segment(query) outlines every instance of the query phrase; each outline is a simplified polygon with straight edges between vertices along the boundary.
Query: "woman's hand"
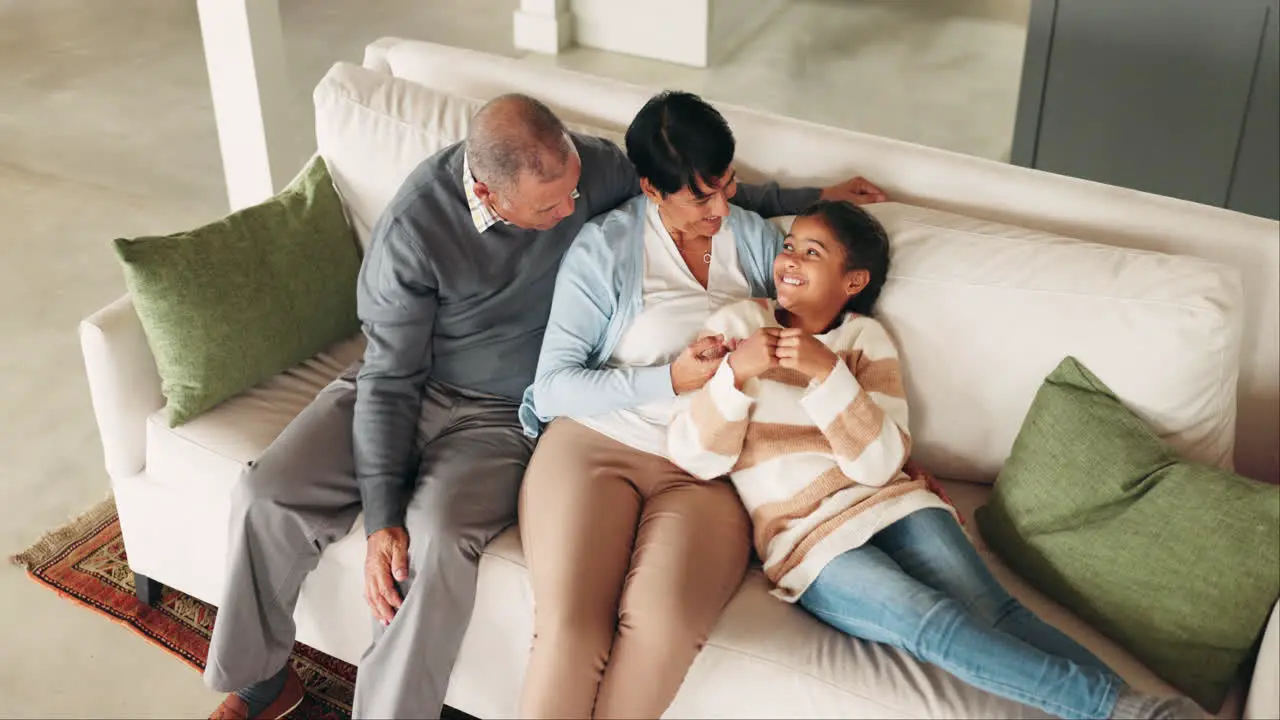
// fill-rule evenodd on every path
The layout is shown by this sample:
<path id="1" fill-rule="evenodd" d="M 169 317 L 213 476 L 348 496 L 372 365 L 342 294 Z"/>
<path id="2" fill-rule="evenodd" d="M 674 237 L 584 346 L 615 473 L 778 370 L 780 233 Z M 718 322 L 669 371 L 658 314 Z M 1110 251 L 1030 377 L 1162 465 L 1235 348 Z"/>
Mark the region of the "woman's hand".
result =
<path id="1" fill-rule="evenodd" d="M 672 388 L 677 395 L 691 392 L 700 388 L 712 377 L 719 367 L 726 352 L 722 334 L 699 338 L 685 348 L 672 364 L 670 369 Z"/>
<path id="2" fill-rule="evenodd" d="M 776 352 L 776 356 L 781 367 L 795 370 L 819 382 L 824 382 L 839 360 L 838 356 L 812 335 L 796 328 L 787 328 L 780 331 Z"/>
<path id="3" fill-rule="evenodd" d="M 746 339 L 732 343 L 732 352 L 728 361 L 734 373 L 735 385 L 740 391 L 747 380 L 757 377 L 773 367 L 779 364 L 775 352 L 779 342 L 780 328 L 761 328 Z"/>

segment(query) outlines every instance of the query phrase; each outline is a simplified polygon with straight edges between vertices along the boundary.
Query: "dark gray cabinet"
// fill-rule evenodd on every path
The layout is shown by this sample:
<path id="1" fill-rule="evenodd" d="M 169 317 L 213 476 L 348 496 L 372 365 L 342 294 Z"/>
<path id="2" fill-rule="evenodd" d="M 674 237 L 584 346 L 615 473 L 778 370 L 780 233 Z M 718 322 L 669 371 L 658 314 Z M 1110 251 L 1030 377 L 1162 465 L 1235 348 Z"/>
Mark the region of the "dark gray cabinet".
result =
<path id="1" fill-rule="evenodd" d="M 1033 0 L 1011 161 L 1021 165 L 1280 219 L 1280 92 L 1277 0 Z"/>

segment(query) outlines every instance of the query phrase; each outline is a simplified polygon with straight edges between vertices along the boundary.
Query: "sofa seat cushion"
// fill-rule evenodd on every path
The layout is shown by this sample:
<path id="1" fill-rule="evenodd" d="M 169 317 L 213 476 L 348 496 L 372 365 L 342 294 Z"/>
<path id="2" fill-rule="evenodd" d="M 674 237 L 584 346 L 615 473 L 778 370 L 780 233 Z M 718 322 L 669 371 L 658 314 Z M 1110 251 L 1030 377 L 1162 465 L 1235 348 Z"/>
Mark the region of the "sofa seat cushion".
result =
<path id="1" fill-rule="evenodd" d="M 975 690 L 942 671 L 891 648 L 848 638 L 797 608 L 771 597 L 764 575 L 754 568 L 718 623 L 667 716 L 810 717 L 1046 717 L 1043 713 Z M 198 493 L 223 505 L 246 462 L 258 456 L 321 389 L 361 355 L 362 340 L 354 338 L 221 405 L 185 426 L 170 429 L 160 412 L 148 424 L 148 476 L 185 493 Z M 448 694 L 482 717 L 515 717 L 516 708 L 506 704 L 519 696 L 532 628 L 533 603 L 518 530 L 513 526 L 488 545 L 481 562 L 475 611 Z M 350 662 L 357 662 L 370 637 L 371 626 L 359 585 L 366 547 L 358 518 L 350 534 L 329 548 L 304 585 L 296 615 L 299 640 Z M 1028 585 L 984 550 L 983 557 L 1005 587 L 1038 615 L 1083 643 L 1138 688 L 1170 694 L 1172 689 L 1121 648 Z M 972 528 L 973 510 L 987 502 L 990 486 L 943 479 L 942 484 Z M 1240 693 L 1236 692 L 1221 711 L 1223 717 L 1239 711 Z"/>
<path id="2" fill-rule="evenodd" d="M 979 692 L 942 671 L 888 647 L 851 639 L 768 594 L 768 583 L 758 569 L 753 569 L 721 618 L 667 716 L 725 716 L 727 697 L 733 697 L 731 715 L 745 717 L 1046 717 L 1033 709 Z M 162 411 L 148 420 L 147 473 L 154 481 L 223 506 L 246 463 L 257 457 L 327 384 L 362 355 L 363 339 L 357 336 L 227 401 L 185 425 L 171 429 Z M 505 699 L 518 697 L 532 625 L 532 596 L 517 527 L 498 536 L 486 549 L 481 564 L 476 608 L 449 695 L 463 698 L 490 697 L 494 707 L 470 707 L 494 717 L 515 716 Z M 359 518 L 349 535 L 331 546 L 304 585 L 296 615 L 299 640 L 353 662 L 357 661 L 371 634 L 360 586 L 365 544 Z M 976 536 L 975 542 L 999 581 L 1031 610 L 1086 645 L 1137 688 L 1171 694 L 1173 690 L 1119 646 L 1028 585 L 983 548 Z M 973 511 L 988 501 L 989 485 L 943 479 L 942 484 L 972 529 Z M 1222 717 L 1238 711 L 1241 695 L 1237 691 L 1221 710 Z"/>
<path id="3" fill-rule="evenodd" d="M 900 717 L 1049 717 L 1040 711 L 978 691 L 937 668 L 888 646 L 852 639 L 823 624 L 798 607 L 785 604 L 768 594 L 769 583 L 759 570 L 754 568 L 724 613 L 690 674 L 701 681 L 687 682 L 669 715 L 674 717 L 707 715 L 717 708 L 712 685 L 724 683 L 726 676 L 742 683 L 734 688 L 720 687 L 720 691 L 743 694 L 742 707 L 760 708 L 754 716 L 791 717 L 849 716 Z M 993 573 L 1011 593 L 1041 617 L 1082 643 L 1138 688 L 1170 694 L 1172 690 L 1124 650 L 1017 577 L 994 556 L 979 549 Z M 974 508 L 986 503 L 991 489 L 983 484 L 943 480 L 942 485 L 971 527 Z M 785 692 L 788 704 L 778 703 L 778 689 L 789 685 L 803 687 L 808 706 L 798 708 L 791 704 L 797 695 Z M 729 675 L 712 670 L 727 663 L 742 667 Z M 760 683 L 740 681 L 760 675 Z M 508 549 L 494 548 L 509 557 Z"/>
<path id="4" fill-rule="evenodd" d="M 823 624 L 799 608 L 769 596 L 767 579 L 754 568 L 721 617 L 666 717 L 1049 717 L 1040 711 L 978 691 L 942 671 L 887 646 L 852 639 Z M 480 598 L 461 662 L 480 664 L 502 654 L 493 649 L 507 635 L 507 642 L 525 643 L 531 628 L 531 610 L 517 606 L 511 594 L 518 587 L 527 603 L 527 574 L 517 529 L 511 528 L 489 544 L 482 562 Z M 1174 690 L 1119 646 L 1026 583 L 979 545 L 982 555 L 998 580 L 1033 612 L 1085 645 L 1138 689 L 1160 694 L 1174 694 Z M 963 516 L 972 524 L 973 510 L 986 503 L 992 489 L 984 484 L 945 480 L 941 482 Z M 491 682 L 511 682 L 473 666 L 453 677 L 477 675 Z M 1242 694 L 1237 690 L 1220 713 L 1225 717 L 1239 711 Z M 487 707 L 493 716 L 509 716 L 515 708 Z M 504 592 L 500 602 L 486 596 L 489 590 Z"/>
<path id="5" fill-rule="evenodd" d="M 147 424 L 147 473 L 154 481 L 190 492 L 207 492 L 224 498 L 246 464 L 259 456 L 291 421 L 309 404 L 322 389 L 363 355 L 364 335 L 356 335 L 218 405 L 181 426 L 170 428 L 164 409 L 151 414 Z"/>

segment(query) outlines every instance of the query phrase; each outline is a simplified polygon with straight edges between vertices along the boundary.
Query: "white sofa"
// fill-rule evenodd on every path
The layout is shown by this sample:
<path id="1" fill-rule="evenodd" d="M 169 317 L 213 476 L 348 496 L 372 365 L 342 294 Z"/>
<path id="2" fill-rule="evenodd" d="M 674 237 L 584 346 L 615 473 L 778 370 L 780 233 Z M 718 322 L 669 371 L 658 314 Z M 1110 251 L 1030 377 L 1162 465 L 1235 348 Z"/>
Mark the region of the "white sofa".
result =
<path id="1" fill-rule="evenodd" d="M 904 350 L 919 459 L 938 473 L 966 516 L 983 503 L 1040 380 L 1067 352 L 1078 355 L 1171 442 L 1190 455 L 1275 482 L 1280 473 L 1276 444 L 1280 386 L 1280 244 L 1277 223 L 1191 203 L 1110 187 L 732 107 L 722 107 L 738 138 L 740 173 L 792 183 L 827 183 L 859 172 L 879 182 L 900 204 L 877 209 L 895 237 L 896 271 L 881 310 Z M 87 318 L 80 329 L 91 393 L 131 566 L 135 572 L 216 604 L 223 585 L 229 492 L 246 462 L 257 456 L 327 382 L 361 354 L 362 342 L 355 337 L 178 428 L 167 428 L 155 361 L 127 296 Z M 653 90 L 422 42 L 386 38 L 368 46 L 363 67 L 338 63 L 315 90 L 317 138 L 360 239 L 367 242 L 369 227 L 410 168 L 431 151 L 462 136 L 477 99 L 514 89 L 543 98 L 568 120 L 616 135 Z M 980 692 L 897 651 L 847 638 L 767 594 L 763 577 L 754 570 L 730 604 L 668 713 L 668 717 L 1039 717 L 1042 713 Z M 481 561 L 477 604 L 449 690 L 447 704 L 482 718 L 514 717 L 531 634 L 532 602 L 517 533 L 512 528 L 492 543 Z M 353 533 L 329 549 L 303 589 L 296 616 L 300 641 L 356 664 L 371 627 L 360 589 L 364 542 L 358 520 Z M 997 577 L 1032 609 L 1091 648 L 1138 688 L 1170 694 L 1171 688 L 1123 650 L 1027 585 L 983 550 Z M 1280 612 L 1276 606 L 1256 668 L 1244 675 L 1220 716 L 1280 716 Z"/>

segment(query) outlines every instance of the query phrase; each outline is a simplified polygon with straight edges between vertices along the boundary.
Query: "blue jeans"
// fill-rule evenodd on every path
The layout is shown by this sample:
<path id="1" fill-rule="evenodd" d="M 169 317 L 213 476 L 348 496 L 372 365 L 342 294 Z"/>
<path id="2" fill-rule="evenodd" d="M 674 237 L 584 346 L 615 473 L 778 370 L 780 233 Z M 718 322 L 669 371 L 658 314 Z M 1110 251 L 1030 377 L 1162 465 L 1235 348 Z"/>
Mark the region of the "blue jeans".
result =
<path id="1" fill-rule="evenodd" d="M 876 534 L 867 545 L 845 552 L 830 562 L 801 597 L 798 603 L 821 620 L 851 636 L 892 645 L 947 671 L 971 685 L 991 693 L 1036 707 L 1063 718 L 1109 718 L 1123 682 L 1093 654 L 1037 617 L 1007 593 L 990 572 L 951 514 L 937 507 L 914 512 Z"/>

